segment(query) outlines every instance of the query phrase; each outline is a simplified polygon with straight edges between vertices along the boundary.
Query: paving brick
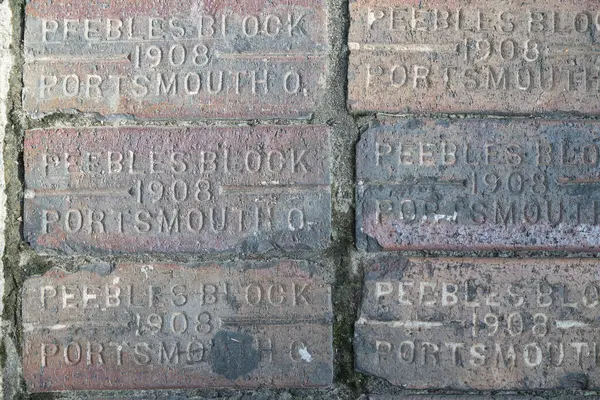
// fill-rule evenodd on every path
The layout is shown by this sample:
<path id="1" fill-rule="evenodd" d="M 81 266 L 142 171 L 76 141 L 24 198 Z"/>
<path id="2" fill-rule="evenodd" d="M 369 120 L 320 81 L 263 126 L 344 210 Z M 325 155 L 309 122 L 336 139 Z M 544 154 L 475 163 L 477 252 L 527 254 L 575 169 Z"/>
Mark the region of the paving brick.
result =
<path id="1" fill-rule="evenodd" d="M 596 0 L 534 0 L 490 2 L 486 0 L 350 0 L 351 26 L 348 39 L 350 52 L 348 105 L 352 111 L 423 112 L 484 112 L 525 114 L 561 111 L 595 114 L 599 110 L 600 71 L 596 63 L 600 21 L 600 11 Z"/>
<path id="2" fill-rule="evenodd" d="M 214 388 L 221 387 L 255 388 L 260 387 L 323 387 L 332 382 L 332 314 L 330 288 L 325 282 L 307 272 L 307 262 L 297 261 L 276 262 L 245 262 L 195 265 L 192 269 L 181 265 L 149 264 L 119 264 L 112 273 L 102 275 L 86 271 L 70 274 L 55 268 L 43 276 L 27 279 L 22 296 L 24 376 L 31 392 L 88 389 Z"/>
<path id="3" fill-rule="evenodd" d="M 397 256 L 384 255 L 371 260 L 366 267 L 361 314 L 355 325 L 355 349 L 357 370 L 384 378 L 396 385 L 416 389 L 433 389 L 440 388 L 493 390 L 510 389 L 549 389 L 553 388 L 590 389 L 600 387 L 597 331 L 600 326 L 600 261 L 588 259 L 404 259 Z"/>
<path id="4" fill-rule="evenodd" d="M 24 93 L 24 108 L 33 115 L 62 111 L 96 112 L 107 115 L 127 114 L 143 118 L 181 118 L 216 117 L 220 118 L 307 117 L 314 111 L 324 84 L 325 63 L 328 46 L 325 0 L 272 1 L 268 0 L 214 1 L 178 0 L 144 0 L 133 3 L 129 0 L 111 0 L 100 3 L 75 0 L 32 0 L 26 6 Z"/>
<path id="5" fill-rule="evenodd" d="M 260 127 L 206 128 L 118 128 L 28 130 L 25 141 L 26 191 L 24 231 L 26 239 L 37 250 L 58 250 L 68 253 L 92 251 L 107 252 L 194 252 L 217 251 L 262 252 L 275 248 L 292 249 L 318 249 L 328 246 L 331 230 L 331 206 L 329 157 L 330 149 L 328 128 L 321 126 L 264 126 Z"/>
<path id="6" fill-rule="evenodd" d="M 358 202 L 357 209 L 357 242 L 359 248 L 373 250 L 404 250 L 417 249 L 450 250 L 600 250 L 600 203 L 598 199 L 600 149 L 597 142 L 600 125 L 594 122 L 515 120 L 404 120 L 391 124 L 384 124 L 365 133 L 358 146 L 357 155 Z"/>

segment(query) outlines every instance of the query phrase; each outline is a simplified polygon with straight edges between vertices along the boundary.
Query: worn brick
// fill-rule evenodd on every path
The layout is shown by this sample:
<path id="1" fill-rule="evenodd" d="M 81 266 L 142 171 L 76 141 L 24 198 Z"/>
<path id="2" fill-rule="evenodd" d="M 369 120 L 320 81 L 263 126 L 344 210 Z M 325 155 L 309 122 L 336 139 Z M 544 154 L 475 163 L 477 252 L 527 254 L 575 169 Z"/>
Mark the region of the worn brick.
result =
<path id="1" fill-rule="evenodd" d="M 406 259 L 397 256 L 383 255 L 372 260 L 366 265 L 361 312 L 355 326 L 356 365 L 359 371 L 385 378 L 394 384 L 416 389 L 450 388 L 457 389 L 549 389 L 554 388 L 591 389 L 600 387 L 597 332 L 600 319 L 600 262 L 592 259 Z"/>
<path id="2" fill-rule="evenodd" d="M 132 2 L 128 0 L 112 0 L 101 3 L 76 0 L 32 0 L 26 6 L 24 93 L 24 108 L 33 115 L 72 110 L 105 114 L 128 114 L 143 118 L 214 117 L 224 118 L 305 117 L 310 115 L 320 97 L 324 83 L 325 63 L 328 46 L 325 0 L 272 1 L 268 0 L 219 1 L 173 0 L 148 0 Z"/>
<path id="3" fill-rule="evenodd" d="M 600 11 L 596 0 L 534 0 L 490 2 L 486 0 L 350 0 L 351 26 L 348 39 L 350 51 L 348 105 L 352 111 L 425 112 L 484 112 L 530 114 L 557 111 L 572 111 L 590 114 L 598 113 L 600 83 L 596 44 L 599 38 Z"/>
<path id="4" fill-rule="evenodd" d="M 332 382 L 332 315 L 330 288 L 324 281 L 311 275 L 304 261 L 280 261 L 203 264 L 191 266 L 156 264 L 119 264 L 110 274 L 84 271 L 72 274 L 56 269 L 26 281 L 22 297 L 23 333 L 23 370 L 28 387 L 31 392 L 88 389 L 214 388 L 221 387 L 253 388 L 260 387 L 323 387 Z"/>
<path id="5" fill-rule="evenodd" d="M 318 249 L 328 246 L 331 232 L 331 204 L 329 158 L 330 149 L 328 128 L 321 126 L 262 126 L 258 127 L 156 128 L 146 127 L 122 128 L 49 129 L 28 131 L 25 140 L 25 178 L 26 182 L 24 230 L 26 239 L 37 251 L 56 250 L 68 253 L 93 251 L 104 252 L 194 252 L 217 251 L 262 252 L 276 248 L 289 249 Z"/>
<path id="6" fill-rule="evenodd" d="M 600 151 L 596 140 L 600 125 L 594 122 L 515 120 L 405 120 L 392 124 L 385 124 L 366 132 L 359 143 L 357 153 L 358 202 L 357 209 L 357 240 L 359 248 L 373 250 L 433 249 L 438 250 L 600 250 L 600 203 L 597 199 L 600 187 L 597 170 L 600 159 Z"/>

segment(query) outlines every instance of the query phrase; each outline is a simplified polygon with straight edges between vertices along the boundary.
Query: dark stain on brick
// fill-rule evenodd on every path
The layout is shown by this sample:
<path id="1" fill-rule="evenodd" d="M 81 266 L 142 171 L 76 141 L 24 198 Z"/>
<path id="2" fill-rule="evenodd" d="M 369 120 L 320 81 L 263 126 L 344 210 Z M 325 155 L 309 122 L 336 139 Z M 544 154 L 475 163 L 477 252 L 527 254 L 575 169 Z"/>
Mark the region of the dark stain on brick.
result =
<path id="1" fill-rule="evenodd" d="M 589 378 L 586 374 L 580 373 L 566 373 L 560 381 L 560 385 L 562 388 L 577 389 L 583 390 L 588 389 L 589 385 Z"/>
<path id="2" fill-rule="evenodd" d="M 75 390 L 179 389 L 188 388 L 325 387 L 333 380 L 332 362 L 331 289 L 322 279 L 313 276 L 307 261 L 277 261 L 269 262 L 205 262 L 190 266 L 167 264 L 117 264 L 110 274 L 102 275 L 104 266 L 89 264 L 81 271 L 71 274 L 56 268 L 26 281 L 22 294 L 23 338 L 23 375 L 30 392 Z M 306 348 L 311 354 L 311 361 L 304 360 L 290 349 Z"/>
<path id="3" fill-rule="evenodd" d="M 251 372 L 257 367 L 260 360 L 260 355 L 257 349 L 253 345 L 253 340 L 252 336 L 240 333 L 225 331 L 219 331 L 215 336 L 213 340 L 213 346 L 211 351 L 210 360 L 213 372 L 233 381 Z"/>
<path id="4" fill-rule="evenodd" d="M 93 264 L 87 264 L 81 267 L 81 270 L 92 272 L 96 273 L 101 276 L 107 276 L 113 271 L 114 267 L 115 266 L 109 263 L 95 263 Z"/>

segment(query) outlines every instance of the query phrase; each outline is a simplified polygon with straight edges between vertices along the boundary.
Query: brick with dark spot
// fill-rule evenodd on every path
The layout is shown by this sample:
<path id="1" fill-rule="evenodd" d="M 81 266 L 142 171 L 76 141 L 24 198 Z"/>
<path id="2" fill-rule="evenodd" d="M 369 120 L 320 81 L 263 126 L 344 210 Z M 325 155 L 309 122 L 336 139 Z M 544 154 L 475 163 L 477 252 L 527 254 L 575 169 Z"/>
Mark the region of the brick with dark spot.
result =
<path id="1" fill-rule="evenodd" d="M 266 261 L 207 263 L 191 266 L 160 264 L 118 264 L 108 275 L 92 266 L 72 275 L 54 268 L 42 276 L 30 278 L 25 283 L 22 298 L 23 332 L 23 372 L 29 391 L 204 388 L 254 388 L 261 387 L 284 388 L 311 388 L 328 386 L 333 380 L 332 311 L 330 288 L 322 279 L 312 276 L 315 267 L 304 261 Z"/>
<path id="2" fill-rule="evenodd" d="M 213 372 L 223 376 L 228 379 L 234 380 L 251 372 L 258 366 L 260 359 L 259 350 L 253 346 L 253 337 L 249 335 L 239 333 L 224 331 L 218 331 L 213 340 L 210 361 Z"/>

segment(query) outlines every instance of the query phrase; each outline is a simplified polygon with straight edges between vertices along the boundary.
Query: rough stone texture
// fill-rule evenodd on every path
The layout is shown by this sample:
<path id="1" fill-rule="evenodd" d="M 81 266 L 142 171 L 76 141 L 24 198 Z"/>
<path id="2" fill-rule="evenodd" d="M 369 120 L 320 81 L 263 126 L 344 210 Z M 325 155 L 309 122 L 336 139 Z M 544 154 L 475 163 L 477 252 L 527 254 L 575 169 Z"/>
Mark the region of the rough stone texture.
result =
<path id="1" fill-rule="evenodd" d="M 333 375 L 332 356 L 332 311 L 330 286 L 303 271 L 307 262 L 283 261 L 270 263 L 250 262 L 201 264 L 191 268 L 180 265 L 144 264 L 118 264 L 113 272 L 105 274 L 83 271 L 71 275 L 55 268 L 41 277 L 27 279 L 23 291 L 24 372 L 29 390 L 33 392 L 84 389 L 126 389 L 240 387 L 317 387 L 330 385 Z"/>
<path id="2" fill-rule="evenodd" d="M 600 160 L 600 151 L 597 140 L 600 124 L 580 121 L 491 120 L 405 120 L 371 129 L 364 134 L 357 148 L 357 242 L 360 249 L 383 250 L 434 249 L 439 250 L 566 250 L 583 251 L 600 249 L 600 203 L 597 199 L 600 179 L 597 171 Z"/>
<path id="3" fill-rule="evenodd" d="M 114 252 L 186 252 L 213 251 L 264 252 L 275 248 L 292 249 L 318 249 L 328 246 L 331 233 L 331 204 L 329 163 L 330 149 L 328 128 L 321 126 L 197 128 L 121 128 L 35 130 L 28 132 L 25 141 L 26 196 L 25 211 L 25 237 L 38 250 L 56 249 L 68 253 L 91 251 Z"/>
<path id="4" fill-rule="evenodd" d="M 13 57 L 9 47 L 12 42 L 12 14 L 8 4 L 0 4 L 0 143 L 4 143 L 5 129 L 8 122 L 7 117 L 7 109 L 9 86 L 9 78 L 13 64 Z M 4 254 L 5 244 L 4 233 L 5 235 L 5 221 L 7 216 L 6 209 L 6 201 L 4 171 L 4 150 L 0 147 L 0 255 Z M 4 311 L 4 304 L 2 296 L 0 296 L 0 342 L 4 342 L 4 324 L 2 320 L 2 315 Z M 0 258 L 0 294 L 4 292 L 4 262 Z M 3 388 L 3 374 L 0 372 L 0 388 Z M 0 400 L 4 398 L 2 389 L 0 391 Z"/>
<path id="5" fill-rule="evenodd" d="M 32 0 L 26 6 L 24 108 L 34 115 L 70 110 L 108 115 L 125 114 L 143 118 L 183 118 L 216 117 L 220 118 L 305 117 L 314 112 L 316 100 L 322 96 L 328 47 L 325 0 L 272 1 L 268 0 L 219 1 L 175 0 L 113 0 L 100 3 L 76 0 Z"/>
<path id="6" fill-rule="evenodd" d="M 598 4 L 593 0 L 527 0 L 516 2 L 509 0 L 491 2 L 484 0 L 350 0 L 351 26 L 348 40 L 350 51 L 348 106 L 353 111 L 381 111 L 406 113 L 437 112 L 482 112 L 527 114 L 557 111 L 571 111 L 590 114 L 598 113 L 597 99 L 600 87 L 600 70 L 596 63 L 600 22 Z"/>
<path id="7" fill-rule="evenodd" d="M 447 388 L 462 389 L 595 389 L 599 387 L 597 338 L 600 310 L 600 262 L 587 259 L 443 259 L 405 259 L 395 255 L 385 255 L 371 261 L 366 268 L 361 313 L 356 323 L 355 341 L 356 365 L 360 371 L 385 378 L 394 384 L 417 389 Z"/>

